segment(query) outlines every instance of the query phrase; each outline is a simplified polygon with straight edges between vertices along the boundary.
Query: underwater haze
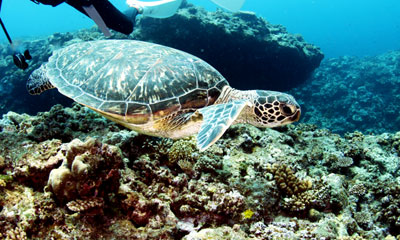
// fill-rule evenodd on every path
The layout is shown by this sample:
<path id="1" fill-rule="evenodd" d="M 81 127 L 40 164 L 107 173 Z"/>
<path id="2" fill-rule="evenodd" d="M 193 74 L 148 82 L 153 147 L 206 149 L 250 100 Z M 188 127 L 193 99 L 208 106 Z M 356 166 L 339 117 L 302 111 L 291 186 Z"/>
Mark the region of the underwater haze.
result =
<path id="1" fill-rule="evenodd" d="M 356 56 L 374 55 L 388 51 L 400 49 L 400 1 L 394 0 L 377 1 L 373 0 L 338 0 L 334 1 L 326 0 L 315 1 L 311 0 L 247 0 L 241 10 L 254 12 L 273 24 L 282 24 L 292 33 L 299 33 L 309 42 L 321 47 L 326 57 L 336 57 L 345 55 Z M 27 37 L 49 35 L 56 32 L 65 32 L 92 26 L 93 22 L 81 13 L 64 3 L 56 7 L 47 6 L 42 4 L 38 5 L 28 0 L 3 0 L 3 5 L 1 11 L 1 16 L 11 36 L 16 39 L 23 39 Z M 215 5 L 211 1 L 201 0 L 191 0 L 195 4 L 204 7 L 208 10 L 215 10 Z M 120 9 L 126 9 L 125 1 L 119 0 L 113 0 L 114 5 Z M 3 41 L 7 40 L 4 34 L 0 34 Z"/>
<path id="2" fill-rule="evenodd" d="M 4 34 L 0 33 L 0 239 L 52 239 L 225 240 L 336 239 L 341 240 L 400 239 L 400 0 L 247 0 L 240 12 L 215 11 L 217 1 L 231 4 L 241 0 L 195 0 L 184 2 L 175 14 L 168 18 L 138 17 L 131 35 L 114 32 L 106 38 L 89 18 L 65 4 L 55 7 L 35 4 L 29 0 L 2 0 L 1 17 L 18 49 L 12 52 Z M 112 0 L 119 9 L 126 9 L 125 1 Z"/>

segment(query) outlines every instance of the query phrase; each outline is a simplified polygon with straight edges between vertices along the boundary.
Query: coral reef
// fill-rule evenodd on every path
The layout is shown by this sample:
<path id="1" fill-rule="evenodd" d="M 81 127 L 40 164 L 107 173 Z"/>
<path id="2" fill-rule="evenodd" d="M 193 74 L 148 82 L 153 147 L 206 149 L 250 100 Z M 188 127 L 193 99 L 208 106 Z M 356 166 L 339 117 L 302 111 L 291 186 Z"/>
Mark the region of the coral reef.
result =
<path id="1" fill-rule="evenodd" d="M 391 231 L 400 236 L 400 188 L 397 182 L 395 183 L 380 183 L 380 185 L 374 187 L 374 192 L 380 199 L 381 204 L 380 209 L 381 211 L 377 212 L 378 218 L 383 221 L 389 224 Z M 368 224 L 373 224 L 373 220 L 369 214 L 368 217 Z M 369 213 L 368 209 L 362 213 L 367 214 Z"/>
<path id="2" fill-rule="evenodd" d="M 111 132 L 120 130 L 120 126 L 108 121 L 91 110 L 88 109 L 74 102 L 72 108 L 63 108 L 63 106 L 59 104 L 52 107 L 49 112 L 40 113 L 33 118 L 26 114 L 20 114 L 13 112 L 7 112 L 0 121 L 0 128 L 3 132 L 12 133 L 16 135 L 23 134 L 27 134 L 30 140 L 37 141 L 42 141 L 54 139 L 58 139 L 64 142 L 68 142 L 76 138 L 84 139 L 89 136 L 96 136 Z"/>
<path id="3" fill-rule="evenodd" d="M 1 238 L 16 239 L 71 239 L 75 238 L 128 239 L 351 239 L 393 239 L 400 236 L 399 219 L 399 134 L 364 135 L 360 132 L 348 133 L 343 137 L 309 124 L 290 125 L 276 129 L 261 129 L 245 125 L 235 125 L 208 151 L 201 153 L 194 148 L 194 137 L 174 141 L 146 136 L 119 128 L 107 120 L 100 121 L 100 116 L 81 107 L 65 108 L 56 105 L 51 111 L 33 116 L 9 113 L 1 119 L 0 151 L 0 226 Z M 42 137 L 33 137 L 32 132 L 38 125 L 45 129 L 49 126 L 71 126 L 79 118 L 83 118 L 80 126 L 72 127 L 67 131 L 59 130 L 59 134 L 43 133 Z M 57 124 L 56 114 L 64 121 Z"/>
<path id="4" fill-rule="evenodd" d="M 323 61 L 321 65 L 315 72 L 311 78 L 302 85 L 291 90 L 296 99 L 300 99 L 299 103 L 302 107 L 302 121 L 304 122 L 316 124 L 320 127 L 329 129 L 337 133 L 351 132 L 356 131 L 376 133 L 391 132 L 398 131 L 400 124 L 400 118 L 398 114 L 400 107 L 398 103 L 400 100 L 400 64 L 400 51 L 392 51 L 377 56 L 360 58 L 347 56 Z"/>

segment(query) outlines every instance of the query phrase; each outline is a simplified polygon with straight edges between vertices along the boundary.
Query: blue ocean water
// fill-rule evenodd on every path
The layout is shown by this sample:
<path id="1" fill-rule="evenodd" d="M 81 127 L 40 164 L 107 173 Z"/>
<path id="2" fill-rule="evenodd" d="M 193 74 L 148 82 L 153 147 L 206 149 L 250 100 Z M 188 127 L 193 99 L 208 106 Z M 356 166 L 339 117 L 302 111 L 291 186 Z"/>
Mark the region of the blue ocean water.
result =
<path id="1" fill-rule="evenodd" d="M 309 42 L 321 47 L 327 57 L 336 57 L 346 55 L 359 56 L 374 55 L 388 51 L 400 49 L 400 0 L 392 0 L 379 1 L 373 0 L 321 0 L 317 1 L 311 0 L 246 0 L 242 10 L 255 12 L 273 24 L 282 24 L 292 33 L 299 33 Z M 11 36 L 15 39 L 47 35 L 57 32 L 64 32 L 92 26 L 93 22 L 82 14 L 66 4 L 62 4 L 56 7 L 36 4 L 28 0 L 3 0 L 3 5 L 1 11 L 1 16 L 8 29 Z M 207 0 L 189 0 L 194 4 L 202 6 L 209 10 L 215 10 L 215 4 Z M 112 0 L 113 4 L 120 9 L 126 9 L 125 0 Z M 6 41 L 5 34 L 0 34 L 0 41 Z"/>

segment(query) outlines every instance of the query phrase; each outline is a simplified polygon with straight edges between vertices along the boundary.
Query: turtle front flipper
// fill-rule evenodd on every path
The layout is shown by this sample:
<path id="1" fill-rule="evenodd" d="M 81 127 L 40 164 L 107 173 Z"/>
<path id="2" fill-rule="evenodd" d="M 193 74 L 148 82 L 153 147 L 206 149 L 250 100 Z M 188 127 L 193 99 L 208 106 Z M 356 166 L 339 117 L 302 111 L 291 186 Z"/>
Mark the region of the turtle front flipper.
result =
<path id="1" fill-rule="evenodd" d="M 45 64 L 40 67 L 41 68 L 34 70 L 28 79 L 26 86 L 29 93 L 29 94 L 34 95 L 38 95 L 47 90 L 50 89 L 54 88 L 46 74 L 46 64 Z"/>
<path id="2" fill-rule="evenodd" d="M 250 106 L 250 102 L 246 100 L 237 100 L 223 104 L 212 105 L 198 110 L 203 117 L 203 122 L 197 136 L 197 146 L 200 151 L 203 151 L 216 142 L 230 126 L 236 119 L 242 111 L 246 105 Z"/>

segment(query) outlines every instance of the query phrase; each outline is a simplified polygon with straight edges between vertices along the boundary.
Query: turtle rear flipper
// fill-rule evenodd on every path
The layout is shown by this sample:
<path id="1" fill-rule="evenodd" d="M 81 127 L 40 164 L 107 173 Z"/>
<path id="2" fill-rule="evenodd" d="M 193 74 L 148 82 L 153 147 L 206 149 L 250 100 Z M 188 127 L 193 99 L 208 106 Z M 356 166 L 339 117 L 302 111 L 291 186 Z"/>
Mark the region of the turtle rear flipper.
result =
<path id="1" fill-rule="evenodd" d="M 29 93 L 29 94 L 34 95 L 38 95 L 47 90 L 55 87 L 50 83 L 50 79 L 47 77 L 46 72 L 46 65 L 42 65 L 40 68 L 33 71 L 29 78 L 28 78 L 26 86 Z"/>
<path id="2" fill-rule="evenodd" d="M 212 105 L 198 110 L 203 117 L 203 122 L 197 136 L 197 146 L 200 151 L 203 151 L 216 142 L 237 118 L 245 106 L 251 103 L 247 100 L 237 100 L 223 104 Z"/>

